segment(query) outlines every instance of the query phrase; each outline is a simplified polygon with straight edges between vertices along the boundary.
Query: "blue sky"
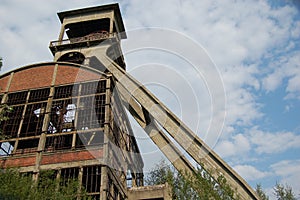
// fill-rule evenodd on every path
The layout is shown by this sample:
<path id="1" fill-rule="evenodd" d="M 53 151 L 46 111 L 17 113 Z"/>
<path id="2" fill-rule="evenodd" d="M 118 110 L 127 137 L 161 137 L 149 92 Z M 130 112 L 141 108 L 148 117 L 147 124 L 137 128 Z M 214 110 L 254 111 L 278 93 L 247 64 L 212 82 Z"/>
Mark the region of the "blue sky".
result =
<path id="1" fill-rule="evenodd" d="M 253 187 L 257 183 L 261 183 L 268 193 L 272 194 L 272 188 L 276 182 L 286 183 L 292 186 L 296 194 L 300 193 L 299 179 L 300 179 L 300 57 L 300 3 L 295 0 L 250 0 L 246 1 L 224 0 L 215 1 L 207 0 L 168 0 L 164 1 L 152 0 L 120 0 L 119 2 L 126 30 L 154 27 L 173 30 L 190 38 L 203 47 L 217 68 L 224 85 L 226 98 L 226 116 L 223 129 L 216 142 L 212 148 L 247 180 Z M 1 73 L 32 63 L 52 60 L 52 56 L 48 48 L 49 41 L 57 39 L 60 26 L 56 13 L 60 11 L 111 3 L 106 0 L 39 1 L 1 0 L 0 9 L 0 54 L 5 61 Z M 158 72 L 162 77 L 157 78 L 157 68 L 147 68 L 147 78 L 142 65 L 152 63 L 168 65 L 169 69 L 176 68 L 176 73 L 181 73 L 195 81 L 199 80 L 196 76 L 190 75 L 182 68 L 175 66 L 179 61 L 166 55 L 148 52 L 142 52 L 143 56 L 138 53 L 125 55 L 127 63 L 127 70 L 145 84 L 177 114 L 188 115 L 184 120 L 200 136 L 203 131 L 207 130 L 207 119 L 212 115 L 206 105 L 209 104 L 209 95 L 201 80 L 194 84 L 197 98 L 196 107 L 200 109 L 195 111 L 195 101 L 191 102 L 187 99 L 176 101 L 177 80 L 169 73 Z M 155 146 L 148 142 L 145 154 L 145 162 L 154 163 L 162 157 L 148 152 L 156 152 Z M 193 128 L 193 116 L 200 116 L 199 127 Z M 137 127 L 133 125 L 142 140 L 146 138 Z M 174 86 L 173 90 L 167 89 L 169 83 Z M 177 109 L 185 103 L 183 112 Z M 169 79 L 168 84 L 161 82 Z M 184 91 L 184 87 L 179 90 Z"/>

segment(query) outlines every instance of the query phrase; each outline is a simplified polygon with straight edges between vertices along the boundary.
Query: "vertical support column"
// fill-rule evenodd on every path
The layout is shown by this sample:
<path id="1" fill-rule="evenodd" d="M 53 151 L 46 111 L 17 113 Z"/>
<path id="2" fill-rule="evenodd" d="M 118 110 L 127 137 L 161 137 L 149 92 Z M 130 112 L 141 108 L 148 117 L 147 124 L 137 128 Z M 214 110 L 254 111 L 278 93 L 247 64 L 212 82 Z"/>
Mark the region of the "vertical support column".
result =
<path id="1" fill-rule="evenodd" d="M 77 200 L 80 200 L 81 198 L 80 194 L 81 194 L 82 183 L 83 175 L 83 168 L 81 165 L 79 169 L 78 179 L 79 185 L 77 193 L 78 193 L 77 198 Z"/>
<path id="2" fill-rule="evenodd" d="M 111 133 L 110 128 L 111 110 L 111 104 L 110 106 L 111 98 L 111 80 L 112 76 L 108 76 L 106 80 L 106 88 L 105 105 L 105 111 L 104 128 L 104 145 L 103 149 L 104 163 L 107 165 L 109 161 L 108 157 L 109 151 L 109 138 Z"/>
<path id="3" fill-rule="evenodd" d="M 107 190 L 109 190 L 108 186 L 108 182 L 109 178 L 108 177 L 108 173 L 107 166 L 102 166 L 101 169 L 101 179 L 100 194 L 100 200 L 107 200 L 107 196 L 109 191 Z"/>
<path id="4" fill-rule="evenodd" d="M 54 68 L 54 70 L 51 84 L 50 93 L 49 95 L 45 113 L 44 120 L 43 119 L 42 133 L 41 133 L 37 151 L 36 160 L 36 164 L 35 169 L 38 173 L 42 155 L 42 151 L 44 150 L 46 141 L 46 136 L 48 129 L 48 128 L 50 121 L 50 116 L 52 104 L 52 102 L 54 94 L 54 88 L 57 72 L 58 68 L 58 64 L 56 64 Z"/>
<path id="5" fill-rule="evenodd" d="M 131 174 L 132 179 L 131 182 L 131 187 L 137 187 L 137 176 L 136 178 L 137 174 L 136 173 L 130 172 Z"/>
<path id="6" fill-rule="evenodd" d="M 61 27 L 59 37 L 58 39 L 61 44 L 62 39 L 63 40 L 65 29 L 65 24 L 63 23 L 62 22 Z"/>
<path id="7" fill-rule="evenodd" d="M 78 97 L 76 101 L 76 106 L 77 104 L 75 115 L 74 124 L 75 130 L 78 130 L 76 129 L 78 122 L 78 118 L 80 102 L 81 92 L 82 86 L 80 83 L 78 90 Z M 74 151 L 76 144 L 76 138 L 77 132 L 78 131 L 74 131 L 72 139 L 72 148 Z"/>
<path id="8" fill-rule="evenodd" d="M 114 12 L 112 12 L 111 15 L 110 22 L 110 26 L 109 33 L 112 34 L 113 32 L 113 28 L 114 16 Z"/>
<path id="9" fill-rule="evenodd" d="M 55 184 L 57 184 L 55 190 L 56 191 L 58 191 L 60 186 L 59 182 L 60 184 L 61 173 L 61 169 L 58 169 L 57 176 L 56 174 L 56 179 L 57 183 Z"/>
<path id="10" fill-rule="evenodd" d="M 110 106 L 111 90 L 111 80 L 112 76 L 111 75 L 107 77 L 106 82 L 106 90 L 105 109 L 105 113 L 104 132 L 104 137 L 103 156 L 104 164 L 107 165 L 109 161 L 108 157 L 109 151 L 109 146 L 110 122 L 110 117 L 111 110 Z M 106 200 L 107 196 L 107 193 L 109 189 L 108 186 L 108 167 L 106 166 L 102 166 L 101 169 L 101 179 L 100 198 L 102 200 Z"/>

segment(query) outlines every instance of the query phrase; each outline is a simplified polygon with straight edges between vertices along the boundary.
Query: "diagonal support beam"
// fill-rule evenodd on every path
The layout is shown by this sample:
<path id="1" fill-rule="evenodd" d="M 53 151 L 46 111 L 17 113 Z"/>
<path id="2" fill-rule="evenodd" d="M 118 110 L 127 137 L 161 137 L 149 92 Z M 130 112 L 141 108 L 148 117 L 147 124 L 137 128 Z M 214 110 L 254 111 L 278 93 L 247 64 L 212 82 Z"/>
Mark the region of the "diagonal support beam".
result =
<path id="1" fill-rule="evenodd" d="M 141 106 L 135 101 L 131 97 L 131 96 L 123 86 L 118 84 L 118 90 L 124 103 L 123 103 L 137 122 L 142 127 L 152 140 L 164 154 L 177 170 L 184 173 L 182 174 L 190 175 L 195 173 L 195 169 L 184 155 L 180 151 L 175 145 L 159 127 L 152 116 Z M 132 99 L 129 102 L 128 99 Z"/>
<path id="2" fill-rule="evenodd" d="M 123 86 L 136 102 L 143 106 L 143 108 L 149 112 L 153 117 L 183 149 L 215 179 L 221 175 L 222 175 L 226 178 L 227 182 L 232 188 L 236 190 L 235 196 L 246 200 L 251 199 L 259 199 L 253 189 L 225 162 L 192 131 L 164 105 L 149 91 L 140 83 L 131 76 L 107 56 L 106 57 L 106 52 L 110 45 L 104 45 L 98 49 L 97 57 L 92 57 L 89 59 L 93 59 L 104 65 L 112 74 L 117 81 L 117 83 Z"/>

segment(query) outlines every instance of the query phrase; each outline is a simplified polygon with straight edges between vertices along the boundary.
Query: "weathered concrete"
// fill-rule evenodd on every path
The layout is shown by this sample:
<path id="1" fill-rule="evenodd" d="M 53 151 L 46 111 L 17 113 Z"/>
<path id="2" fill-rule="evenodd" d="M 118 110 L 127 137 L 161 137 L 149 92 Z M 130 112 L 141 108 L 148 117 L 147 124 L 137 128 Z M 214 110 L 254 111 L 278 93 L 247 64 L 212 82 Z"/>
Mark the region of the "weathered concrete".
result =
<path id="1" fill-rule="evenodd" d="M 171 189 L 167 183 L 166 184 L 151 186 L 137 187 L 133 187 L 128 189 L 128 200 L 149 200 L 153 199 L 168 200 L 172 200 L 171 195 Z"/>

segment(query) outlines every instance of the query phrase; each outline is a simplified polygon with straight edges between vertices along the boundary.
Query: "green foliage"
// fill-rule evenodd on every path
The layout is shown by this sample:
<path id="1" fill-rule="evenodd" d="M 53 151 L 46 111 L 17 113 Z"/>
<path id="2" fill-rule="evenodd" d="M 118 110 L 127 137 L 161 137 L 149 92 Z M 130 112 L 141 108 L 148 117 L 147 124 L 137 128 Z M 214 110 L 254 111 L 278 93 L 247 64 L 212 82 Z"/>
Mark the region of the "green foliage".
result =
<path id="1" fill-rule="evenodd" d="M 88 199 L 86 193 L 83 189 L 79 187 L 79 181 L 74 179 L 69 180 L 67 183 L 63 183 L 55 178 L 55 171 L 47 171 L 41 172 L 38 181 L 34 181 L 30 174 L 20 174 L 17 170 L 11 169 L 7 169 L 4 171 L 3 169 L 0 173 L 0 199 L 28 200 L 62 200 L 60 199 L 68 200 L 72 200 L 80 194 L 81 199 Z"/>
<path id="2" fill-rule="evenodd" d="M 180 200 L 201 199 L 212 199 L 217 200 L 230 199 L 234 199 L 234 190 L 227 184 L 226 179 L 221 175 L 216 182 L 209 174 L 210 173 L 205 172 L 200 168 L 197 169 L 197 173 L 193 175 L 188 174 L 185 172 L 178 172 L 172 167 L 171 167 L 164 162 L 166 161 L 162 161 L 150 172 L 146 180 L 146 184 L 151 185 L 163 184 L 167 182 L 172 188 L 172 199 Z M 239 199 L 236 196 L 235 199 Z"/>
<path id="3" fill-rule="evenodd" d="M 256 188 L 256 192 L 260 198 L 262 200 L 269 200 L 269 198 L 263 190 L 261 184 L 257 184 Z"/>
<path id="4" fill-rule="evenodd" d="M 2 67 L 3 63 L 2 61 L 2 57 L 0 57 L 0 69 Z"/>
<path id="5" fill-rule="evenodd" d="M 164 183 L 172 181 L 174 177 L 175 173 L 175 172 L 170 166 L 169 167 L 165 161 L 161 161 L 152 171 L 150 171 L 149 175 L 145 181 L 146 184 L 149 185 L 155 185 L 164 184 Z"/>
<path id="6" fill-rule="evenodd" d="M 186 173 L 178 173 L 174 168 L 169 165 L 164 161 L 162 161 L 155 166 L 146 179 L 146 184 L 151 185 L 155 185 L 167 183 L 171 186 L 172 190 L 172 199 L 179 200 L 202 199 L 207 199 L 220 200 L 241 199 L 237 196 L 234 196 L 235 190 L 228 185 L 226 180 L 223 176 L 219 176 L 216 181 L 209 175 L 209 172 L 206 172 L 200 168 L 197 169 L 197 173 L 192 175 L 192 176 Z M 290 186 L 277 183 L 274 188 L 274 193 L 278 200 L 297 200 Z M 268 196 L 263 190 L 261 185 L 257 183 L 256 190 L 258 197 L 262 200 L 269 200 Z"/>
<path id="7" fill-rule="evenodd" d="M 296 200 L 296 198 L 293 192 L 291 187 L 288 185 L 284 186 L 284 185 L 277 183 L 276 184 L 274 188 L 275 196 L 276 196 L 278 200 Z"/>
<path id="8" fill-rule="evenodd" d="M 13 110 L 13 108 L 5 104 L 1 105 L 0 106 L 0 124 L 3 120 L 4 121 L 8 120 L 7 114 L 12 112 Z M 0 140 L 6 139 L 8 138 L 4 135 L 2 133 L 1 126 L 0 129 Z"/>

